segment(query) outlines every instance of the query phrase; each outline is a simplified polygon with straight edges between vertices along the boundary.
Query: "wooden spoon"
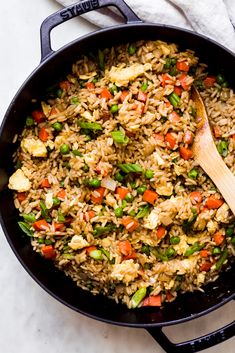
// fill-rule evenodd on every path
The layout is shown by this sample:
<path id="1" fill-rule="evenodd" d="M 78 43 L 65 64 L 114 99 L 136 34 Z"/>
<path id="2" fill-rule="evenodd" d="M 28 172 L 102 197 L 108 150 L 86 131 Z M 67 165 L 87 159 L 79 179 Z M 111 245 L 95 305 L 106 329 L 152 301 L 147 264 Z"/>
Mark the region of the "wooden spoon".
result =
<path id="1" fill-rule="evenodd" d="M 192 150 L 193 150 L 194 158 L 214 183 L 217 187 L 233 213 L 235 216 L 235 177 L 228 167 L 226 165 L 218 152 L 214 142 L 213 138 L 209 124 L 207 113 L 202 99 L 197 89 L 193 85 L 192 90 L 192 95 L 191 97 L 195 104 L 197 113 L 197 117 L 198 127 L 195 138 Z"/>

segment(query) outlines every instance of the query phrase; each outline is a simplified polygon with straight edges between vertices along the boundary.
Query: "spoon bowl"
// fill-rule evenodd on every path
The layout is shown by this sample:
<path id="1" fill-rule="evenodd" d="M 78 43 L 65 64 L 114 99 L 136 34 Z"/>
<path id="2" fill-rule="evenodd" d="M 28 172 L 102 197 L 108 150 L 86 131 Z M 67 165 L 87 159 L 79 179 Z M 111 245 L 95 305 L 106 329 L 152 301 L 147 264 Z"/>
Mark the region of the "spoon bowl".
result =
<path id="1" fill-rule="evenodd" d="M 192 90 L 192 95 L 191 97 L 195 104 L 197 115 L 198 128 L 196 134 L 194 142 L 192 149 L 193 150 L 194 160 L 198 162 L 201 167 L 214 183 L 217 187 L 233 213 L 235 216 L 235 177 L 225 163 L 217 150 L 210 127 L 208 118 L 205 106 L 198 90 L 193 85 Z"/>

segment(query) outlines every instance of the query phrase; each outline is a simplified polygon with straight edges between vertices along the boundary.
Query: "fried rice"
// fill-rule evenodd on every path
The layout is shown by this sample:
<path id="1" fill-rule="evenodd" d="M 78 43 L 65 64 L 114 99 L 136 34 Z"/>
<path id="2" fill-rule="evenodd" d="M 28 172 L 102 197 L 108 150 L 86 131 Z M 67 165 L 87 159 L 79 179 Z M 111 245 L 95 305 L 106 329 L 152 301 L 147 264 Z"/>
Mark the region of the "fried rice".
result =
<path id="1" fill-rule="evenodd" d="M 21 217 L 20 228 L 30 237 L 33 248 L 37 253 L 51 261 L 82 288 L 96 294 L 101 293 L 132 308 L 143 306 L 161 306 L 166 302 L 173 301 L 179 293 L 203 289 L 203 285 L 217 278 L 220 271 L 228 268 L 235 254 L 234 218 L 228 206 L 213 183 L 194 160 L 191 149 L 197 127 L 195 106 L 191 98 L 191 87 L 193 83 L 198 86 L 207 109 L 217 148 L 228 167 L 235 173 L 234 153 L 235 147 L 235 96 L 222 75 L 209 75 L 207 66 L 202 64 L 191 50 L 180 51 L 175 44 L 158 41 L 141 41 L 104 50 L 78 59 L 66 79 L 50 87 L 44 100 L 35 102 L 35 108 L 27 119 L 24 130 L 15 140 L 20 144 L 13 157 L 17 171 L 9 178 L 9 188 L 14 190 L 14 201 Z"/>

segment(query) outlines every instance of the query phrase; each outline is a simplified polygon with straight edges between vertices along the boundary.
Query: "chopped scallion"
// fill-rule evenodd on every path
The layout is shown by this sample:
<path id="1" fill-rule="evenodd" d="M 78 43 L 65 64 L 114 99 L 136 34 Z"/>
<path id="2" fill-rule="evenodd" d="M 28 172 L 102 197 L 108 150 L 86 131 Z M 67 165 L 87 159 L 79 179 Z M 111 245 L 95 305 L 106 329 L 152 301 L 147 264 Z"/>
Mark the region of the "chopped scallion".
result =
<path id="1" fill-rule="evenodd" d="M 119 164 L 118 166 L 123 172 L 127 174 L 130 173 L 139 173 L 143 172 L 143 170 L 141 166 L 137 164 Z"/>
<path id="2" fill-rule="evenodd" d="M 30 214 L 24 214 L 22 215 L 25 221 L 30 223 L 34 223 L 36 220 L 36 218 L 34 214 L 32 213 L 28 213 Z"/>
<path id="3" fill-rule="evenodd" d="M 32 227 L 27 223 L 25 222 L 20 222 L 22 221 L 18 222 L 18 224 L 22 231 L 27 235 L 31 237 L 32 235 L 33 237 L 33 233 L 30 228 Z"/>
<path id="4" fill-rule="evenodd" d="M 49 215 L 49 211 L 46 206 L 44 202 L 42 201 L 40 201 L 40 205 L 41 213 L 42 217 L 48 222 L 51 222 L 51 217 Z"/>
<path id="5" fill-rule="evenodd" d="M 184 254 L 185 257 L 189 257 L 190 256 L 196 252 L 201 250 L 204 246 L 204 244 L 200 244 L 197 242 L 196 242 L 186 250 Z"/>
<path id="6" fill-rule="evenodd" d="M 129 139 L 125 134 L 123 131 L 119 130 L 117 131 L 115 131 L 111 132 L 111 135 L 115 143 L 116 142 L 118 144 L 122 144 L 126 145 L 128 143 Z"/>
<path id="7" fill-rule="evenodd" d="M 59 223 L 63 223 L 67 221 L 66 220 L 62 212 L 58 211 L 57 218 L 57 219 Z"/>
<path id="8" fill-rule="evenodd" d="M 168 97 L 168 98 L 170 102 L 173 106 L 174 107 L 176 108 L 180 102 L 180 97 L 174 92 L 172 92 Z"/>
<path id="9" fill-rule="evenodd" d="M 98 123 L 94 122 L 88 122 L 78 121 L 78 126 L 79 124 L 80 128 L 85 129 L 92 130 L 96 131 L 94 130 L 102 130 L 102 126 Z"/>
<path id="10" fill-rule="evenodd" d="M 147 216 L 148 215 L 150 210 L 150 206 L 149 205 L 145 205 L 147 206 L 141 207 L 140 208 L 136 216 L 137 219 L 143 218 Z"/>
<path id="11" fill-rule="evenodd" d="M 147 293 L 147 289 L 144 287 L 139 289 L 134 293 L 134 294 L 131 299 L 131 304 L 132 308 L 134 308 L 138 307 L 141 302 L 145 297 Z"/>

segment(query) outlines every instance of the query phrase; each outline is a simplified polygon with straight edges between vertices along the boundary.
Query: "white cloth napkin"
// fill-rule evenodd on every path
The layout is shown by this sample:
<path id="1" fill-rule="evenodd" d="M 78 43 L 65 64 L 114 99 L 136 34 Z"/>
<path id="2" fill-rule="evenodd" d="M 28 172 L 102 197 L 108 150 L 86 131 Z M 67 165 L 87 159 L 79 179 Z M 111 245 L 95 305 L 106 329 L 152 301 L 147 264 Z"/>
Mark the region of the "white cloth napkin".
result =
<path id="1" fill-rule="evenodd" d="M 147 0 L 126 0 L 126 2 L 138 16 L 143 21 L 148 22 L 172 25 L 192 30 L 205 35 L 214 39 L 231 50 L 235 52 L 235 31 L 233 26 L 235 26 L 235 0 Z M 123 20 L 115 10 L 108 8 L 104 8 L 104 9 L 93 11 L 83 15 L 88 21 L 100 27 L 106 27 L 121 23 Z M 55 0 L 65 6 L 67 6 L 77 2 L 76 0 Z"/>

